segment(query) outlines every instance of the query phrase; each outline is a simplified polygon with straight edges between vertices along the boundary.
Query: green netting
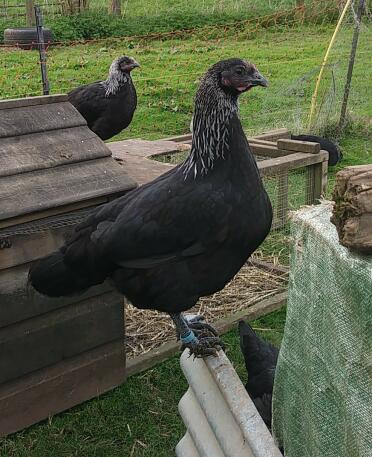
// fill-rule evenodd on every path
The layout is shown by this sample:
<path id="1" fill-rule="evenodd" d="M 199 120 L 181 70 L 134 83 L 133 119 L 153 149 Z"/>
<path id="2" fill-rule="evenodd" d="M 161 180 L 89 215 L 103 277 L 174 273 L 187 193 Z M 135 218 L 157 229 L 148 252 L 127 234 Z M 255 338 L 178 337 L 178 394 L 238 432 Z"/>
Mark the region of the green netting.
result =
<path id="1" fill-rule="evenodd" d="M 330 223 L 331 205 L 325 203 L 317 206 L 304 208 L 293 215 L 291 233 L 293 244 L 291 256 L 291 269 L 286 326 L 276 373 L 273 401 L 273 431 L 278 443 L 284 446 L 286 457 L 372 457 L 372 257 L 364 257 L 353 254 L 339 244 L 335 227 Z"/>

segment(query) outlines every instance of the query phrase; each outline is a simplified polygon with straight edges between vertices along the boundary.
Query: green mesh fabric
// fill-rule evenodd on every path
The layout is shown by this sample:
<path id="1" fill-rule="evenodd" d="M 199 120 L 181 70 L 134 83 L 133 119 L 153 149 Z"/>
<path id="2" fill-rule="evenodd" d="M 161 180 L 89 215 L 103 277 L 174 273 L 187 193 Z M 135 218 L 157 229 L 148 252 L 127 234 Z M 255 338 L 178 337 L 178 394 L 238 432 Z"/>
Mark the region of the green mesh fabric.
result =
<path id="1" fill-rule="evenodd" d="M 286 457 L 372 457 L 372 256 L 366 257 L 353 254 L 339 244 L 335 227 L 330 223 L 331 207 L 328 202 L 317 206 L 305 208 L 293 214 L 291 233 L 293 243 L 286 326 L 276 372 L 273 399 L 273 432 L 278 443 L 284 446 Z"/>

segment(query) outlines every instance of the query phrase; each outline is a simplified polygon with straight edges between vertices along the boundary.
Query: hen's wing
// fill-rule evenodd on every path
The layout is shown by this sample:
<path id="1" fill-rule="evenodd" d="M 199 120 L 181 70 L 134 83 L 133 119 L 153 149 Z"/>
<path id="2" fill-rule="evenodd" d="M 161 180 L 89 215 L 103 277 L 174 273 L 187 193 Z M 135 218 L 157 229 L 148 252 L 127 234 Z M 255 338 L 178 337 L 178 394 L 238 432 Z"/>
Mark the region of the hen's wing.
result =
<path id="1" fill-rule="evenodd" d="M 68 100 L 72 103 L 85 119 L 90 127 L 101 115 L 107 108 L 108 100 L 105 96 L 105 91 L 103 86 L 100 81 L 98 81 L 91 84 L 81 86 L 75 89 L 68 94 Z"/>
<path id="2" fill-rule="evenodd" d="M 104 207 L 101 212 L 97 213 L 89 223 L 94 227 L 91 234 L 91 240 L 102 255 L 106 256 L 113 262 L 124 267 L 147 268 L 167 262 L 173 259 L 197 255 L 210 249 L 223 242 L 229 231 L 228 221 L 230 206 L 226 197 L 226 189 L 213 189 L 213 184 L 203 183 L 196 186 L 179 185 L 178 180 L 166 179 L 147 187 L 140 188 L 127 197 L 120 198 L 110 206 Z"/>

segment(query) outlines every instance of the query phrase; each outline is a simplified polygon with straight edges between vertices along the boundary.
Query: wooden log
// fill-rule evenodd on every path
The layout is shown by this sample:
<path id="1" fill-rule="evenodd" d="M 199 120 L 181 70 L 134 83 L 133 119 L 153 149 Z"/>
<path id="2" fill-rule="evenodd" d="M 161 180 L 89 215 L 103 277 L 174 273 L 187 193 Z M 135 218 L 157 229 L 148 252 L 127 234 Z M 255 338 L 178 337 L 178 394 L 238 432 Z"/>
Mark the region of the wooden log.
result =
<path id="1" fill-rule="evenodd" d="M 70 164 L 24 174 L 3 177 L 1 181 L 0 198 L 0 205 L 1 209 L 0 220 L 5 220 L 25 214 L 41 211 L 76 202 L 80 202 L 105 195 L 124 192 L 133 188 L 137 185 L 130 176 L 123 174 L 122 168 L 110 157 Z"/>
<path id="2" fill-rule="evenodd" d="M 307 153 L 316 154 L 320 152 L 320 144 L 318 143 L 287 139 L 278 139 L 277 144 L 279 148 L 284 150 L 300 152 Z"/>
<path id="3" fill-rule="evenodd" d="M 365 254 L 372 254 L 372 164 L 361 166 L 349 166 L 337 173 L 333 194 L 333 198 L 335 201 L 331 222 L 335 225 L 339 236 L 340 243 L 353 251 Z"/>
<path id="4" fill-rule="evenodd" d="M 117 339 L 124 338 L 123 313 L 123 301 L 122 296 L 116 293 L 110 292 L 56 310 L 0 329 L 0 384 L 17 378 L 26 374 L 51 365 Z"/>
<path id="5" fill-rule="evenodd" d="M 71 163 L 111 156 L 109 149 L 86 125 L 82 126 L 63 129 L 53 130 L 47 133 L 43 132 L 12 137 L 2 139 L 0 143 L 0 177 L 7 176 L 43 169 L 50 168 Z"/>
<path id="6" fill-rule="evenodd" d="M 106 344 L 52 366 L 34 372 L 10 383 L 6 383 L 0 386 L 0 437 L 13 433 L 51 416 L 97 396 L 123 383 L 125 379 L 125 353 L 123 339 L 121 339 Z"/>

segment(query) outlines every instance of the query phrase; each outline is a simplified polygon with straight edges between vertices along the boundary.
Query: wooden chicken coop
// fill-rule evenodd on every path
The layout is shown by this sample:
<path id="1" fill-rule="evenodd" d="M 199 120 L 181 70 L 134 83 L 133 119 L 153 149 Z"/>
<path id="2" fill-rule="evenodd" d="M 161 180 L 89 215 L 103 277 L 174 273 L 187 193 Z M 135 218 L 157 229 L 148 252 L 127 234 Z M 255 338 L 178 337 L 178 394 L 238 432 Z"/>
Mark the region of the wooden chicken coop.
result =
<path id="1" fill-rule="evenodd" d="M 27 286 L 28 271 L 31 263 L 57 249 L 74 226 L 88 215 L 94 207 L 123 194 L 137 185 L 112 157 L 109 149 L 88 127 L 79 113 L 67 100 L 66 96 L 56 95 L 5 101 L 0 101 L 0 386 L 0 436 L 4 436 L 95 396 L 122 383 L 125 377 L 125 363 L 123 309 L 123 299 L 106 284 L 92 288 L 83 295 L 66 298 L 51 299 L 40 295 Z"/>

